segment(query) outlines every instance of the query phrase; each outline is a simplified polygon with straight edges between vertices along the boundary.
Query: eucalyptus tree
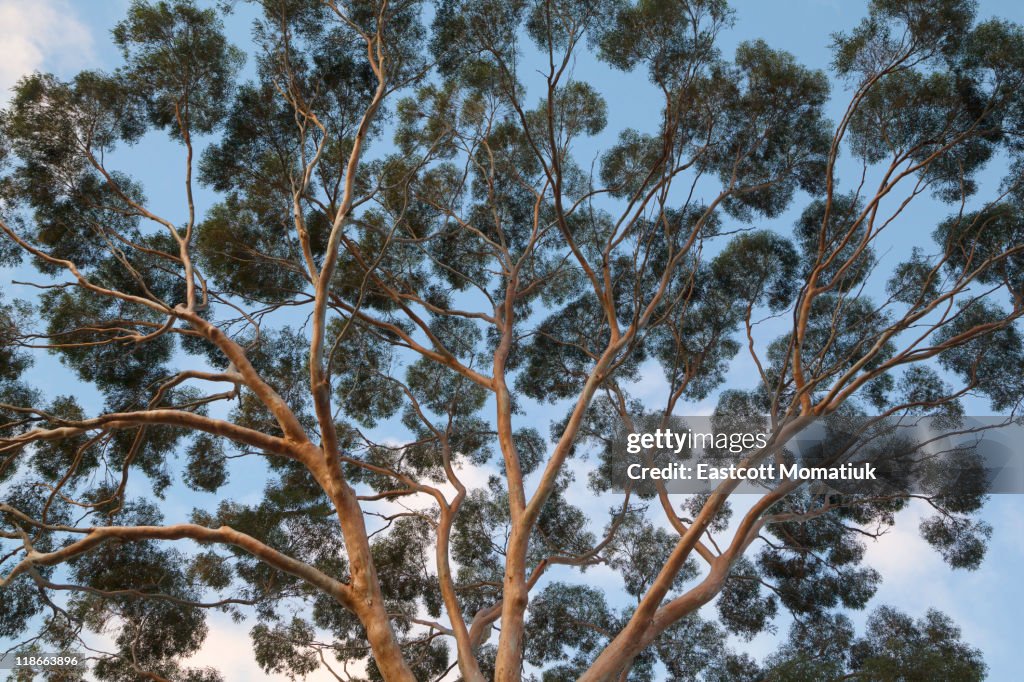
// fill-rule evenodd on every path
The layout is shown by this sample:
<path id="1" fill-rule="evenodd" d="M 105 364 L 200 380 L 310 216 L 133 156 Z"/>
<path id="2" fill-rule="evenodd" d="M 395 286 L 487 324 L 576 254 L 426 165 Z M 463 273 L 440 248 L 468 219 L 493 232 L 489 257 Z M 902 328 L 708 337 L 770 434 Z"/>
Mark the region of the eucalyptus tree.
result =
<path id="1" fill-rule="evenodd" d="M 964 395 L 986 396 L 998 412 L 1013 414 L 1024 389 L 1022 215 L 1024 33 L 1018 25 L 979 18 L 968 0 L 873 0 L 856 29 L 833 36 L 833 63 L 812 68 L 759 40 L 719 49 L 735 17 L 723 0 L 259 0 L 252 38 L 224 35 L 220 6 L 136 0 L 111 35 L 124 60 L 113 72 L 84 71 L 68 81 L 37 73 L 20 81 L 0 119 L 2 260 L 38 272 L 35 302 L 4 302 L 0 375 L 0 635 L 42 649 L 91 647 L 98 679 L 219 679 L 218 671 L 187 667 L 206 636 L 211 609 L 250 619 L 253 656 L 265 670 L 302 677 L 325 665 L 343 678 L 499 680 L 741 679 L 981 679 L 985 664 L 945 616 L 931 611 L 920 620 L 880 606 L 859 637 L 843 611 L 865 608 L 883 576 L 864 563 L 865 539 L 896 524 L 909 496 L 821 495 L 792 480 L 730 508 L 736 482 L 725 481 L 709 496 L 625 491 L 602 520 L 580 509 L 582 496 L 608 490 L 611 434 L 713 400 L 717 416 L 768 424 L 772 446 L 743 455 L 748 465 L 773 457 L 807 419 L 849 414 L 959 416 Z M 991 529 L 978 518 L 984 494 L 926 495 L 933 512 L 921 533 L 954 568 L 977 567 Z M 606 67 L 648 79 L 654 108 L 651 128 L 607 132 L 608 93 L 583 77 Z M 153 135 L 168 135 L 174 152 L 151 163 L 180 169 L 180 203 L 160 211 L 118 152 Z M 261 493 L 173 518 L 150 498 L 189 500 L 182 490 L 219 491 L 241 467 L 265 480 Z M 790 637 L 764 662 L 730 650 L 726 639 L 769 631 L 781 607 L 796 618 Z M 31 367 L 39 348 L 52 351 L 89 391 L 64 396 Z M 584 570 L 599 564 L 621 575 L 614 588 L 596 589 Z M 747 385 L 723 384 L 731 362 L 756 367 Z M 947 220 L 921 225 L 917 205 L 944 205 Z M 663 396 L 650 399 L 650 368 L 661 367 Z M 105 650 L 89 632 L 108 633 Z"/>

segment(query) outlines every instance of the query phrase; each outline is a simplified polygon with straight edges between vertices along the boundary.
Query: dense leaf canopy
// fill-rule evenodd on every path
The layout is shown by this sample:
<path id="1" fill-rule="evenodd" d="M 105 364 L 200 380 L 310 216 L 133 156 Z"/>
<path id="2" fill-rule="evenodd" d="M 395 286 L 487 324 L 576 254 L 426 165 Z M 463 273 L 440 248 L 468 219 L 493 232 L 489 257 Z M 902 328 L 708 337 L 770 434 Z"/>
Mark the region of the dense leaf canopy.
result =
<path id="1" fill-rule="evenodd" d="M 718 41 L 735 17 L 722 0 L 249 0 L 257 19 L 250 36 L 226 36 L 222 17 L 239 4 L 134 0 L 111 34 L 124 60 L 113 72 L 86 70 L 66 81 L 42 72 L 23 77 L 0 116 L 0 266 L 34 272 L 37 293 L 0 299 L 0 636 L 30 650 L 85 650 L 96 679 L 215 681 L 222 673 L 189 663 L 206 639 L 210 612 L 226 611 L 250 632 L 253 659 L 266 671 L 300 678 L 322 668 L 357 679 L 730 680 L 982 680 L 986 665 L 947 616 L 933 610 L 905 614 L 871 601 L 884 577 L 865 561 L 867 543 L 900 521 L 910 495 L 821 494 L 795 482 L 742 497 L 726 482 L 709 496 L 609 489 L 614 435 L 710 406 L 718 423 L 769 429 L 772 447 L 722 458 L 752 465 L 775 457 L 808 420 L 924 415 L 957 425 L 968 397 L 1012 418 L 1024 394 L 1024 186 L 1024 28 L 978 17 L 970 0 L 872 0 L 856 29 L 833 36 L 833 64 L 811 67 L 757 39 L 724 53 Z M 921 534 L 953 568 L 977 568 L 992 530 L 981 518 L 983 487 L 924 494 Z M 593 75 L 604 68 L 647 79 L 657 110 L 650 129 L 606 130 L 614 104 Z M 176 169 L 172 189 L 144 187 L 121 153 L 135 144 L 168 150 L 150 163 Z M 773 655 L 754 661 L 737 645 L 792 621 Z M 56 382 L 38 367 L 42 351 L 56 356 L 74 379 Z M 181 198 L 165 213 L 155 208 L 154 190 Z M 919 204 L 939 207 L 945 218 L 922 225 Z M 847 613 L 864 608 L 872 613 L 859 634 Z M 751 368 L 743 383 L 725 381 L 737 362 Z"/>

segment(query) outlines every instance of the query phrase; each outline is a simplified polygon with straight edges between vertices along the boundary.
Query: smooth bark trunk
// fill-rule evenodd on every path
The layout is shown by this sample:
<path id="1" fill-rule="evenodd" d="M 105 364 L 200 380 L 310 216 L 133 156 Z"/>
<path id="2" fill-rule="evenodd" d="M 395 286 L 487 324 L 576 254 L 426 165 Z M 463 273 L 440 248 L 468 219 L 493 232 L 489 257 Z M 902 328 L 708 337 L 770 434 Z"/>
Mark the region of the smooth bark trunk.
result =
<path id="1" fill-rule="evenodd" d="M 523 640 L 525 613 L 528 602 L 528 592 L 525 576 L 525 560 L 529 531 L 521 528 L 510 537 L 506 566 L 501 614 L 501 631 L 499 639 L 495 673 L 495 682 L 520 682 L 522 678 Z"/>
<path id="2" fill-rule="evenodd" d="M 344 480 L 336 460 L 330 463 L 324 457 L 322 466 L 315 467 L 314 474 L 332 500 L 336 508 L 350 564 L 350 582 L 354 601 L 353 608 L 365 628 L 374 659 L 384 679 L 388 682 L 415 682 L 415 677 L 406 662 L 388 616 L 371 552 L 363 514 L 354 492 Z"/>

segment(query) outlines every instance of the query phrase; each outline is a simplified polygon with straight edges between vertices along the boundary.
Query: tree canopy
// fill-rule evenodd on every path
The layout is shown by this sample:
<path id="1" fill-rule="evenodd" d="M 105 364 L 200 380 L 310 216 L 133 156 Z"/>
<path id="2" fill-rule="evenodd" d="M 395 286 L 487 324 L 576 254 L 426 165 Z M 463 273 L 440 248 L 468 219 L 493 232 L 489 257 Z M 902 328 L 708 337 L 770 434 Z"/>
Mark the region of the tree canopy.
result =
<path id="1" fill-rule="evenodd" d="M 925 415 L 957 423 L 970 396 L 1013 418 L 1024 394 L 1024 98 L 1024 28 L 978 15 L 970 0 L 872 0 L 855 29 L 832 36 L 832 63 L 809 66 L 757 39 L 726 53 L 720 45 L 735 16 L 723 0 L 247 0 L 258 16 L 250 36 L 226 35 L 223 16 L 239 2 L 134 1 L 111 35 L 123 58 L 116 70 L 25 76 L 0 114 L 0 266 L 35 272 L 33 290 L 0 299 L 0 637 L 40 650 L 87 650 L 97 680 L 223 680 L 220 671 L 188 664 L 207 636 L 210 611 L 228 612 L 250 633 L 253 657 L 264 670 L 300 678 L 325 667 L 342 679 L 459 680 L 983 680 L 986 664 L 948 617 L 932 609 L 909 615 L 871 601 L 883 576 L 865 562 L 866 543 L 899 522 L 912 495 L 824 494 L 792 481 L 743 497 L 728 480 L 710 494 L 678 496 L 664 488 L 608 494 L 612 436 L 712 405 L 716 419 L 767 428 L 772 444 L 729 460 L 751 466 L 776 457 L 808 420 Z M 977 568 L 992 530 L 981 517 L 984 489 L 919 494 L 931 510 L 919 532 L 954 569 Z M 603 67 L 646 78 L 659 107 L 652 128 L 608 131 L 609 94 L 590 74 Z M 159 210 L 120 153 L 154 135 L 169 139 L 167 156 L 149 162 L 179 169 L 173 208 Z M 776 629 L 781 613 L 793 623 L 772 656 L 754 661 L 734 644 Z M 188 512 L 162 502 L 226 490 L 238 474 L 260 483 Z M 48 351 L 77 379 L 57 386 L 32 364 Z M 725 381 L 730 367 L 741 360 L 753 368 L 745 385 Z M 585 498 L 609 494 L 604 519 L 583 508 Z M 915 208 L 937 203 L 947 217 L 929 226 Z M 617 576 L 611 587 L 592 584 L 595 566 Z M 872 608 L 859 634 L 848 611 Z"/>

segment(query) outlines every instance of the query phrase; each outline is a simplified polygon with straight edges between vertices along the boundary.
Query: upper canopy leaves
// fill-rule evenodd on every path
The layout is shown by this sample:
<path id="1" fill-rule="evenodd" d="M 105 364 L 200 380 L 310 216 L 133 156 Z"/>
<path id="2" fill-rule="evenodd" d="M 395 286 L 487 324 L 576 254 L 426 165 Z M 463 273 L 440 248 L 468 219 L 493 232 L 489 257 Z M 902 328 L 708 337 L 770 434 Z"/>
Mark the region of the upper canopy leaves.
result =
<path id="1" fill-rule="evenodd" d="M 126 64 L 123 73 L 128 88 L 142 96 L 152 125 L 167 129 L 175 136 L 210 132 L 221 123 L 236 72 L 244 61 L 244 52 L 228 43 L 223 33 L 223 25 L 215 10 L 198 8 L 192 0 L 165 0 L 152 4 L 139 0 L 133 0 L 125 19 L 116 25 L 113 31 L 114 42 L 122 51 Z"/>
<path id="2" fill-rule="evenodd" d="M 207 682 L 215 675 L 182 664 L 203 645 L 209 607 L 260 617 L 250 633 L 257 662 L 267 671 L 300 676 L 335 658 L 364 667 L 372 679 L 438 679 L 457 655 L 465 680 L 498 673 L 519 680 L 521 657 L 555 681 L 602 669 L 602 679 L 787 680 L 941 675 L 977 680 L 985 666 L 945 617 L 931 611 L 921 621 L 879 608 L 859 637 L 842 611 L 867 608 L 882 578 L 867 562 L 866 537 L 894 525 L 907 499 L 793 490 L 756 505 L 730 505 L 716 494 L 677 499 L 656 486 L 615 499 L 605 524 L 581 488 L 605 494 L 616 434 L 663 428 L 676 413 L 706 410 L 721 430 L 787 429 L 797 416 L 830 418 L 827 454 L 841 452 L 845 423 L 879 410 L 960 423 L 963 396 L 984 395 L 996 410 L 1014 413 L 1024 397 L 1022 214 L 1024 31 L 1004 21 L 976 22 L 974 4 L 963 0 L 873 1 L 862 24 L 835 39 L 833 73 L 848 81 L 846 92 L 789 53 L 751 39 L 726 55 L 716 44 L 734 16 L 722 0 L 440 0 L 260 0 L 249 55 L 230 44 L 220 12 L 188 0 L 134 1 L 112 35 L 124 61 L 114 72 L 26 76 L 0 116 L 0 266 L 25 262 L 42 275 L 35 305 L 0 302 L 0 540 L 4 547 L 0 637 L 41 624 L 44 643 L 70 647 L 81 630 L 117 629 L 95 675 L 112 681 L 149 675 Z M 992 529 L 977 517 L 985 492 L 930 469 L 940 484 L 920 533 L 953 568 L 977 568 Z M 174 205 L 162 182 L 146 188 L 115 162 L 150 130 L 166 131 L 185 162 L 152 159 L 153 168 L 176 168 L 187 200 Z M 195 494 L 226 497 L 181 523 L 132 498 L 140 472 L 158 498 L 182 483 Z M 731 652 L 727 641 L 772 631 L 782 609 L 799 621 L 776 653 L 760 661 Z M 34 347 L 49 348 L 91 391 L 28 384 Z M 607 67 L 648 76 L 649 100 L 622 103 L 594 74 Z M 937 199 L 951 209 L 939 223 L 901 232 L 911 202 Z M 646 129 L 606 130 L 625 105 L 654 112 Z M 571 578 L 596 564 L 617 599 Z M 825 110 L 846 94 L 851 102 L 833 123 Z M 65 615 L 41 598 L 66 591 Z M 882 439 L 876 452 L 902 453 L 900 441 Z M 720 450 L 711 453 L 728 465 L 749 456 Z M 785 448 L 754 457 L 795 461 Z M 1002 164 L 1002 185 L 990 185 L 988 170 Z M 246 56 L 252 56 L 248 82 L 236 84 Z M 500 618 L 500 648 L 486 642 Z"/>

